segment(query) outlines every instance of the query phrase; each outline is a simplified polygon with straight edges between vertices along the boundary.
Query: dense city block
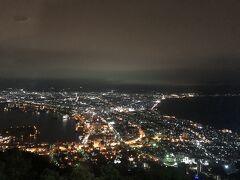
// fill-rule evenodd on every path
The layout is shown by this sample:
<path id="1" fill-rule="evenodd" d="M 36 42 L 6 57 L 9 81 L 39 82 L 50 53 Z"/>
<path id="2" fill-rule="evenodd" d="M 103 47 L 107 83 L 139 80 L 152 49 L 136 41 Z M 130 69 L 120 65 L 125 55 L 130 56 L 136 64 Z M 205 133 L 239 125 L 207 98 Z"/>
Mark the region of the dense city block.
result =
<path id="1" fill-rule="evenodd" d="M 219 174 L 213 171 L 214 167 L 221 167 L 226 174 L 230 175 L 238 172 L 237 166 L 240 161 L 240 135 L 228 129 L 217 129 L 210 126 L 200 124 L 191 120 L 181 119 L 161 113 L 158 109 L 159 104 L 163 101 L 170 98 L 192 98 L 203 95 L 193 93 L 173 94 L 165 94 L 156 92 L 148 93 L 122 93 L 114 91 L 96 92 L 90 92 L 63 90 L 59 91 L 29 91 L 22 89 L 8 89 L 0 92 L 1 113 L 9 113 L 17 111 L 23 113 L 28 113 L 37 118 L 42 115 L 45 115 L 57 118 L 59 123 L 63 125 L 69 122 L 74 124 L 72 130 L 75 136 L 71 139 L 66 141 L 59 140 L 54 142 L 43 141 L 39 137 L 42 133 L 36 125 L 15 126 L 14 124 L 10 127 L 0 129 L 0 147 L 2 152 L 14 148 L 48 157 L 51 162 L 62 168 L 70 166 L 74 167 L 83 162 L 89 161 L 98 163 L 100 154 L 108 163 L 119 165 L 122 163 L 126 164 L 130 172 L 132 169 L 140 167 L 146 170 L 151 169 L 153 163 L 168 167 L 180 167 L 182 164 L 186 166 L 185 173 L 205 174 L 207 177 L 218 178 Z M 226 94 L 223 96 L 240 96 L 237 94 Z"/>

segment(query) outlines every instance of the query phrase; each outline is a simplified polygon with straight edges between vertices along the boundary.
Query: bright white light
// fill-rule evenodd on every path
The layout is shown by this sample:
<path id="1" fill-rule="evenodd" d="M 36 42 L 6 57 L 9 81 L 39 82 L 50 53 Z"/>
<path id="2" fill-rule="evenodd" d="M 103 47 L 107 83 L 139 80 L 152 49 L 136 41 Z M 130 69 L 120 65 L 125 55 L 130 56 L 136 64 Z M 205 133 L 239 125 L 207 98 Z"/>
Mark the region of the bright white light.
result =
<path id="1" fill-rule="evenodd" d="M 229 169 L 229 165 L 224 165 L 225 170 L 226 169 Z"/>

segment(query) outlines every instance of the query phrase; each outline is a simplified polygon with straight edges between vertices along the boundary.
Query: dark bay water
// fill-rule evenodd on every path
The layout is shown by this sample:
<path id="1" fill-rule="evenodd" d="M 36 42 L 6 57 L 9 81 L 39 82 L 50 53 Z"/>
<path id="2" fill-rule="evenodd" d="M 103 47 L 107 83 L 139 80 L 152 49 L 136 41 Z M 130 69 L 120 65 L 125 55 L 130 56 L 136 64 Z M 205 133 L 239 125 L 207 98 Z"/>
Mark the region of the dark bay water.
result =
<path id="1" fill-rule="evenodd" d="M 240 132 L 240 97 L 231 97 L 217 96 L 215 97 L 200 97 L 181 99 L 169 99 L 165 100 L 160 104 L 158 108 L 162 114 L 173 115 L 179 118 L 187 119 L 195 121 L 206 125 L 210 125 L 217 128 L 228 128 Z"/>
<path id="2" fill-rule="evenodd" d="M 62 121 L 62 116 L 56 113 L 48 113 L 48 114 L 43 112 L 38 115 L 32 113 L 34 112 L 23 112 L 17 109 L 6 112 L 3 111 L 4 106 L 2 103 L 0 106 L 0 128 L 7 128 L 11 126 L 18 126 L 35 125 L 40 131 L 39 139 L 38 137 L 39 142 L 47 142 L 52 143 L 60 141 L 72 141 L 76 140 L 76 135 L 74 131 L 74 127 L 75 127 L 74 121 L 70 120 L 69 119 L 66 123 Z"/>

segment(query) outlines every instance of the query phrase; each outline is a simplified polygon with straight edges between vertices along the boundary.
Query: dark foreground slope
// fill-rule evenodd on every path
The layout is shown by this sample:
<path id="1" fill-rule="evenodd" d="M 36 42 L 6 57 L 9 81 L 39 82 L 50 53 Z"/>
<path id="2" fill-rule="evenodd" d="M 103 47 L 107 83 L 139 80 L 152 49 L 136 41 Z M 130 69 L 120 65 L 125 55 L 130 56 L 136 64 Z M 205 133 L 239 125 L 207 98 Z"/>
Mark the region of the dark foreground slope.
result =
<path id="1" fill-rule="evenodd" d="M 157 165 L 153 166 L 152 170 L 147 170 L 137 169 L 132 171 L 128 171 L 124 166 L 125 165 L 120 166 L 110 165 L 105 163 L 99 164 L 83 163 L 77 167 L 73 168 L 69 168 L 61 169 L 50 163 L 49 163 L 48 159 L 29 153 L 23 152 L 16 150 L 8 150 L 8 151 L 0 153 L 0 180 L 123 180 L 127 179 L 132 180 L 136 179 L 141 180 L 156 180 L 154 179 L 172 180 L 176 179 L 178 180 L 193 179 L 193 175 L 186 175 L 184 167 L 180 168 L 171 168 L 161 167 Z"/>

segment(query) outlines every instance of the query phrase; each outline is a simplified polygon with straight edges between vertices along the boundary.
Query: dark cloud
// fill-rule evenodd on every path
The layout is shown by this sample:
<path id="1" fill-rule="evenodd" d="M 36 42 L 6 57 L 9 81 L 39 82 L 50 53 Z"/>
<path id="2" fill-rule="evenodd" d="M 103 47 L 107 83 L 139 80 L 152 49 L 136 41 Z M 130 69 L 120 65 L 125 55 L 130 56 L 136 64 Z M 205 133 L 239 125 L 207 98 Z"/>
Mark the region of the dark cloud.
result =
<path id="1" fill-rule="evenodd" d="M 19 16 L 14 16 L 14 20 L 17 22 L 26 22 L 29 18 L 25 16 L 17 15 Z"/>
<path id="2" fill-rule="evenodd" d="M 101 1 L 95 0 L 16 0 L 9 1 L 0 0 L 0 76 L 11 78 L 76 78 L 88 80 L 95 80 L 109 82 L 151 84 L 205 84 L 238 83 L 238 76 L 240 76 L 240 2 L 236 0 L 206 0 L 198 1 L 186 0 L 182 1 L 176 0 L 118 0 L 105 0 Z"/>

